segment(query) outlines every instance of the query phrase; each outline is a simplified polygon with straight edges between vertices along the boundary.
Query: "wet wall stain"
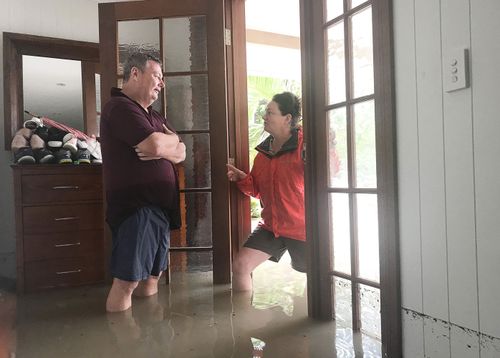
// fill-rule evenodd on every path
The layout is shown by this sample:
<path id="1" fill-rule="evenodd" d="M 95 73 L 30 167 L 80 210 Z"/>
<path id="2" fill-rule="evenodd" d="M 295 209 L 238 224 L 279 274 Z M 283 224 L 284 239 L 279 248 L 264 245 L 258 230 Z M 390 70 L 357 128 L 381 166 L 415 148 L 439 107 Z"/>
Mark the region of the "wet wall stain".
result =
<path id="1" fill-rule="evenodd" d="M 445 339 L 449 341 L 452 331 L 454 336 L 462 336 L 460 343 L 463 344 L 464 351 L 470 351 L 472 353 L 479 350 L 479 356 L 482 358 L 500 358 L 500 338 L 491 336 L 468 328 L 414 311 L 406 308 L 402 308 L 402 313 L 407 316 L 408 319 L 421 320 L 423 321 L 424 326 L 431 326 L 431 330 L 435 335 L 435 340 Z M 425 357 L 433 357 L 433 355 L 428 355 L 426 352 Z"/>

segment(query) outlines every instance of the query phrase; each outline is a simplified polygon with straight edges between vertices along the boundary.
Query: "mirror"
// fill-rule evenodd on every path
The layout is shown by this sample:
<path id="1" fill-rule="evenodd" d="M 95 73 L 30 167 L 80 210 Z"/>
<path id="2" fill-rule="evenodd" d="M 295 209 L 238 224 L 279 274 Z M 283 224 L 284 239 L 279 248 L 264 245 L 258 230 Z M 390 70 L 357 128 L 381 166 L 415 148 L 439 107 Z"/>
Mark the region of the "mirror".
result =
<path id="1" fill-rule="evenodd" d="M 23 71 L 23 97 L 24 109 L 32 113 L 45 116 L 59 122 L 62 122 L 80 131 L 84 131 L 82 89 L 81 61 L 22 55 Z M 25 120 L 31 119 L 29 115 L 25 113 Z"/>
<path id="2" fill-rule="evenodd" d="M 5 149 L 10 151 L 10 143 L 15 132 L 22 127 L 24 121 L 30 118 L 23 111 L 28 110 L 32 113 L 50 118 L 80 130 L 90 135 L 98 135 L 99 105 L 99 45 L 95 43 L 3 32 L 4 50 L 4 127 Z"/>

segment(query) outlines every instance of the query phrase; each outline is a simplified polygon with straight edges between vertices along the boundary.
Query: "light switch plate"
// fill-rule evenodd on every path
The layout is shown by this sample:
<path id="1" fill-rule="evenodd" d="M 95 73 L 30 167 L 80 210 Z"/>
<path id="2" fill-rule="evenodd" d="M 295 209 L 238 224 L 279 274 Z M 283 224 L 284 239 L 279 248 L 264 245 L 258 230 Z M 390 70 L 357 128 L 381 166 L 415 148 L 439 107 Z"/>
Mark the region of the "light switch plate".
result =
<path id="1" fill-rule="evenodd" d="M 450 92 L 462 89 L 469 87 L 469 50 L 465 48 L 450 50 L 444 60 L 445 62 L 443 67 L 444 71 L 444 88 L 446 92 Z"/>

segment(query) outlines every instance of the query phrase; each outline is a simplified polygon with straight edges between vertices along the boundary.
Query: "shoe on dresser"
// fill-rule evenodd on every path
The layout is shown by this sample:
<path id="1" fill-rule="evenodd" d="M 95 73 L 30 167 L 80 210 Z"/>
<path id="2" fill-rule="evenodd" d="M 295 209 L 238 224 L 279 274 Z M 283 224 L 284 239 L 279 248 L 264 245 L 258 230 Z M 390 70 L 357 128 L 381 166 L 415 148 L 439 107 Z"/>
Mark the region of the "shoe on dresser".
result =
<path id="1" fill-rule="evenodd" d="M 34 152 L 34 156 L 36 160 L 36 162 L 42 164 L 46 164 L 55 163 L 56 159 L 54 155 L 51 151 L 46 148 L 41 148 L 39 149 L 35 149 Z"/>
<path id="2" fill-rule="evenodd" d="M 61 148 L 55 152 L 56 163 L 61 164 L 72 164 L 73 162 L 70 151 L 66 149 Z"/>
<path id="3" fill-rule="evenodd" d="M 75 162 L 78 164 L 91 164 L 91 156 L 90 152 L 86 149 L 80 149 L 75 155 Z"/>
<path id="4" fill-rule="evenodd" d="M 14 154 L 14 162 L 17 164 L 33 164 L 37 161 L 35 159 L 33 150 L 29 147 L 25 147 L 17 150 Z"/>

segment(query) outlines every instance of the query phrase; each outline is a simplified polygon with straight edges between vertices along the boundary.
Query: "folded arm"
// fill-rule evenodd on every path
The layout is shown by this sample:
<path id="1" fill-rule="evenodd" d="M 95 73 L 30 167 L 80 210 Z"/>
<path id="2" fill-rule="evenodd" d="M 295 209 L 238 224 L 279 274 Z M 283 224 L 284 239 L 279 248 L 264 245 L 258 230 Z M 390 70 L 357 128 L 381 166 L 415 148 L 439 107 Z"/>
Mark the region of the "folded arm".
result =
<path id="1" fill-rule="evenodd" d="M 176 164 L 185 160 L 186 150 L 184 143 L 180 142 L 179 138 L 176 134 L 171 132 L 169 133 L 153 132 L 145 139 L 135 146 L 135 149 L 140 160 L 153 160 L 162 158 L 170 161 Z"/>

